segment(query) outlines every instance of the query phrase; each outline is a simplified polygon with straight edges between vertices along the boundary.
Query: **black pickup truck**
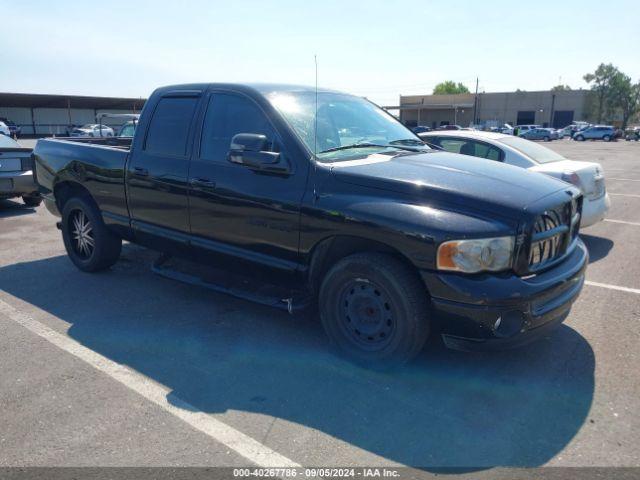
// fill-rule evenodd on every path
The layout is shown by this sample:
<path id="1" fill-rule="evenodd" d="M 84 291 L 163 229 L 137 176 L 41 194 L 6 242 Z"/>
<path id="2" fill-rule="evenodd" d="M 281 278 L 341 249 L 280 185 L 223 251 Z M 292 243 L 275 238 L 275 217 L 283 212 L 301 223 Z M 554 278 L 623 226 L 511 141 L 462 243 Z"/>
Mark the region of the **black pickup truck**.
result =
<path id="1" fill-rule="evenodd" d="M 191 84 L 156 89 L 144 107 L 134 138 L 39 140 L 35 149 L 36 177 L 48 209 L 63 219 L 58 223 L 68 255 L 79 269 L 90 272 L 108 268 L 118 260 L 123 239 L 160 251 L 156 272 L 289 310 L 317 306 L 323 326 L 331 340 L 357 360 L 383 362 L 407 361 L 420 351 L 431 331 L 441 334 L 448 346 L 463 349 L 515 346 L 538 337 L 563 321 L 582 288 L 589 253 L 578 236 L 582 201 L 579 191 L 567 183 L 511 166 L 430 149 L 396 119 L 367 100 L 334 91 L 276 85 Z"/>

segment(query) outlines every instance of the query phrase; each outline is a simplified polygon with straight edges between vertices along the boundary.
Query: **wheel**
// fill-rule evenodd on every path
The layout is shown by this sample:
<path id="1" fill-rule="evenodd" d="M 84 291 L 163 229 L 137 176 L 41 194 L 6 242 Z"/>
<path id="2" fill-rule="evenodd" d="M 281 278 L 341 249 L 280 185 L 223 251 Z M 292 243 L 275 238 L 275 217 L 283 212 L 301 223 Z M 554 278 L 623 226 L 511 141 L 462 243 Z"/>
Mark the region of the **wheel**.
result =
<path id="1" fill-rule="evenodd" d="M 105 225 L 97 208 L 90 199 L 75 197 L 66 202 L 63 209 L 61 227 L 64 244 L 68 255 L 74 264 L 81 270 L 87 272 L 93 272 L 103 270 L 113 265 L 118 259 L 120 255 L 122 242 L 121 238 L 110 231 Z"/>
<path id="2" fill-rule="evenodd" d="M 607 142 L 611 141 L 611 137 L 609 135 L 605 135 L 604 137 L 603 135 L 603 139 L 606 143 Z"/>
<path id="3" fill-rule="evenodd" d="M 578 135 L 573 138 L 577 141 L 584 141 L 584 137 L 582 135 Z"/>
<path id="4" fill-rule="evenodd" d="M 417 355 L 424 345 L 429 333 L 428 294 L 420 279 L 414 271 L 392 256 L 378 253 L 360 253 L 344 258 L 331 268 L 323 280 L 319 294 L 319 305 L 322 324 L 330 340 L 352 359 L 367 364 L 380 364 L 389 365 L 405 363 Z"/>
<path id="5" fill-rule="evenodd" d="M 546 136 L 542 139 L 546 142 L 549 142 L 551 140 L 549 136 Z"/>
<path id="6" fill-rule="evenodd" d="M 30 207 L 35 207 L 39 206 L 42 202 L 42 198 L 39 196 L 22 196 L 22 199 L 25 204 L 26 205 Z"/>

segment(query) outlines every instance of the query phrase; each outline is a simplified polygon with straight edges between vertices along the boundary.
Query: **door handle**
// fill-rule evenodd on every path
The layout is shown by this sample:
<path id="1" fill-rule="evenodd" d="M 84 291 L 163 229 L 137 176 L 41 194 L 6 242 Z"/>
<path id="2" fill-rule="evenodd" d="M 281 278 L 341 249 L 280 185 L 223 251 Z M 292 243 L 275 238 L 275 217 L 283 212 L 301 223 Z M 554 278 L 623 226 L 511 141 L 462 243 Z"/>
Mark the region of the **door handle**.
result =
<path id="1" fill-rule="evenodd" d="M 216 186 L 216 182 L 205 178 L 196 178 L 190 180 L 190 184 L 194 187 L 215 188 Z"/>
<path id="2" fill-rule="evenodd" d="M 149 174 L 148 170 L 144 168 L 140 167 L 134 167 L 134 170 L 135 174 L 142 176 L 148 176 Z"/>

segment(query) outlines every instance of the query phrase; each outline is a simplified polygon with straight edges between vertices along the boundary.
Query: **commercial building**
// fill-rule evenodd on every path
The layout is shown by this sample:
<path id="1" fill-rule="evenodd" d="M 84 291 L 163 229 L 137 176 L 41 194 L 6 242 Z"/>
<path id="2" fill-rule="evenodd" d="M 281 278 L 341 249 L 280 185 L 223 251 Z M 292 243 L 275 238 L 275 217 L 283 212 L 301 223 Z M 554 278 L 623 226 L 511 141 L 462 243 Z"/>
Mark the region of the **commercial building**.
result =
<path id="1" fill-rule="evenodd" d="M 490 127 L 508 123 L 512 125 L 527 124 L 538 124 L 545 127 L 561 128 L 573 122 L 586 119 L 589 90 L 569 90 L 565 91 L 524 91 L 491 93 L 443 95 L 400 95 L 399 117 L 404 124 L 410 127 L 421 125 L 435 128 L 442 125 L 455 124 L 462 126 L 479 125 Z"/>
<path id="2" fill-rule="evenodd" d="M 44 136 L 49 135 L 65 135 L 71 126 L 75 126 L 96 122 L 96 116 L 101 113 L 139 113 L 145 103 L 145 99 L 137 98 L 124 98 L 58 95 L 12 93 L 0 93 L 0 116 L 9 119 L 21 127 L 22 135 Z M 109 120 L 105 120 L 104 124 L 109 124 Z"/>

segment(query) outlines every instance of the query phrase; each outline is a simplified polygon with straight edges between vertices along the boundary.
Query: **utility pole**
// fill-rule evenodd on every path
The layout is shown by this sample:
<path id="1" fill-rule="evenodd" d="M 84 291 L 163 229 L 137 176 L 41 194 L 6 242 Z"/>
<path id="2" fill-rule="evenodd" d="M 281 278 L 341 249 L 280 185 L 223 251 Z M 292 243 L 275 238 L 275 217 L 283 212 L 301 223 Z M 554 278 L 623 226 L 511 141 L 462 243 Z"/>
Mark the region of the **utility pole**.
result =
<path id="1" fill-rule="evenodd" d="M 473 124 L 476 125 L 477 123 L 477 112 L 478 94 L 478 90 L 479 80 L 477 76 L 476 80 L 476 84 L 474 101 L 473 118 Z"/>

